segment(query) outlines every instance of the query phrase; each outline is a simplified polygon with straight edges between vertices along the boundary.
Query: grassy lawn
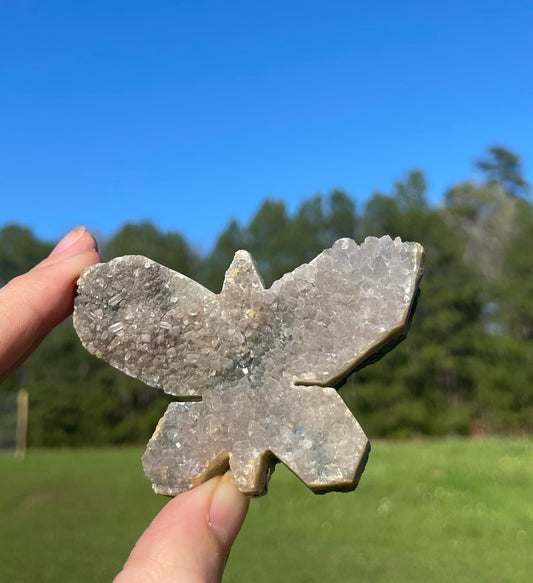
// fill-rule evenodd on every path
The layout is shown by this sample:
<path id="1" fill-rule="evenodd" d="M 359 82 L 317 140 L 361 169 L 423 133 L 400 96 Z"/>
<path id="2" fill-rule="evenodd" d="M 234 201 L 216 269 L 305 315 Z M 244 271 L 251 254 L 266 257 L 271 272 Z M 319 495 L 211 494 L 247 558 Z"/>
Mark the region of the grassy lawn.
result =
<path id="1" fill-rule="evenodd" d="M 330 581 L 381 582 L 439 582 L 530 583 L 533 571 L 533 440 L 498 439 L 478 441 L 435 441 L 392 443 L 376 442 L 360 486 L 354 493 L 314 496 L 291 474 L 278 465 L 267 497 L 252 501 L 251 511 L 230 557 L 225 583 L 272 582 L 308 583 Z M 22 462 L 4 454 L 0 458 L 0 581 L 74 583 L 112 580 L 139 535 L 166 500 L 153 494 L 140 466 L 140 449 L 34 451 Z"/>

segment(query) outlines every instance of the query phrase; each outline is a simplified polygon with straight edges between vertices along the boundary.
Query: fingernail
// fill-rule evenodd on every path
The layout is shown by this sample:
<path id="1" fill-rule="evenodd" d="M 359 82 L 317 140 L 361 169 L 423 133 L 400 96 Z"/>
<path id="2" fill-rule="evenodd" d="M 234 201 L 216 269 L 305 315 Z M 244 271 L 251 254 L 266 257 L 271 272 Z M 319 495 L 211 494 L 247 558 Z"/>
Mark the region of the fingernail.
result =
<path id="1" fill-rule="evenodd" d="M 229 550 L 229 548 L 235 539 L 245 517 L 249 504 L 249 498 L 240 492 L 237 487 L 232 472 L 227 472 L 220 481 L 212 497 L 209 512 L 209 523 L 215 534 L 225 549 Z"/>
<path id="2" fill-rule="evenodd" d="M 49 255 L 52 256 L 57 254 L 65 250 L 71 246 L 79 240 L 83 235 L 86 231 L 85 226 L 78 226 L 63 237 L 55 247 Z"/>

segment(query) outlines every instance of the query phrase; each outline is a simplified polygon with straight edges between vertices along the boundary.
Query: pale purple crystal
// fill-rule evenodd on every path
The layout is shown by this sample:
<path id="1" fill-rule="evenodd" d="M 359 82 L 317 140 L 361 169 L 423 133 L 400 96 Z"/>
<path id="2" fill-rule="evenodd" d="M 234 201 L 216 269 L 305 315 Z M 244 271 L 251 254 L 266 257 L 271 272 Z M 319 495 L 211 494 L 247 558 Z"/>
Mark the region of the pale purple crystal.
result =
<path id="1" fill-rule="evenodd" d="M 369 451 L 368 439 L 334 388 L 350 373 L 381 355 L 406 335 L 422 272 L 423 249 L 418 243 L 406 243 L 386 237 L 366 239 L 360 247 L 350 239 L 341 239 L 309 263 L 302 265 L 265 289 L 251 255 L 239 250 L 227 272 L 221 294 L 215 294 L 186 277 L 141 256 L 126 256 L 85 269 L 79 280 L 73 323 L 86 349 L 126 373 L 179 398 L 170 404 L 149 442 L 143 458 L 144 469 L 156 492 L 174 496 L 231 467 L 240 490 L 249 495 L 264 494 L 274 462 L 282 461 L 314 491 L 350 490 L 356 487 Z"/>

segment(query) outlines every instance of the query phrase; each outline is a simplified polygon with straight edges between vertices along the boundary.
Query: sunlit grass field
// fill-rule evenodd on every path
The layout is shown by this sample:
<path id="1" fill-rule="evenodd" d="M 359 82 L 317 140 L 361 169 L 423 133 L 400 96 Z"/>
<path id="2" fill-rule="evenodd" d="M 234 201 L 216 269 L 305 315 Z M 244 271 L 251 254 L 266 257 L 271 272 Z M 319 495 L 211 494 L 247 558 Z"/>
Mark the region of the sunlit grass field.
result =
<path id="1" fill-rule="evenodd" d="M 309 583 L 330 581 L 379 582 L 513 582 L 531 582 L 533 575 L 533 440 L 511 439 L 467 440 L 375 443 L 358 490 L 347 494 L 313 495 L 291 474 L 278 465 L 267 496 L 252 501 L 250 513 L 231 555 L 225 577 L 225 583 L 272 582 Z M 154 494 L 142 473 L 139 449 L 33 451 L 23 462 L 4 453 L 0 458 L 0 580 L 13 583 L 38 582 L 71 583 L 111 581 L 137 538 L 166 500 Z"/>

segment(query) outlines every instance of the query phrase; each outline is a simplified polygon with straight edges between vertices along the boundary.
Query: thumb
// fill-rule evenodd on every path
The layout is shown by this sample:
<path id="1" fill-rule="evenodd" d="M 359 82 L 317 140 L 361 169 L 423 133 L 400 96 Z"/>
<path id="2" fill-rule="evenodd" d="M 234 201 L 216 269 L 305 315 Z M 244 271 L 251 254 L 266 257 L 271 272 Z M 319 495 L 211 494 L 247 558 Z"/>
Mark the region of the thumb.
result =
<path id="1" fill-rule="evenodd" d="M 228 472 L 222 477 L 218 476 L 184 494 L 179 495 L 169 502 L 156 517 L 137 543 L 120 573 L 115 578 L 114 583 L 216 583 L 221 581 L 223 571 L 232 545 L 245 518 L 249 503 L 249 499 L 237 489 L 232 473 Z"/>

